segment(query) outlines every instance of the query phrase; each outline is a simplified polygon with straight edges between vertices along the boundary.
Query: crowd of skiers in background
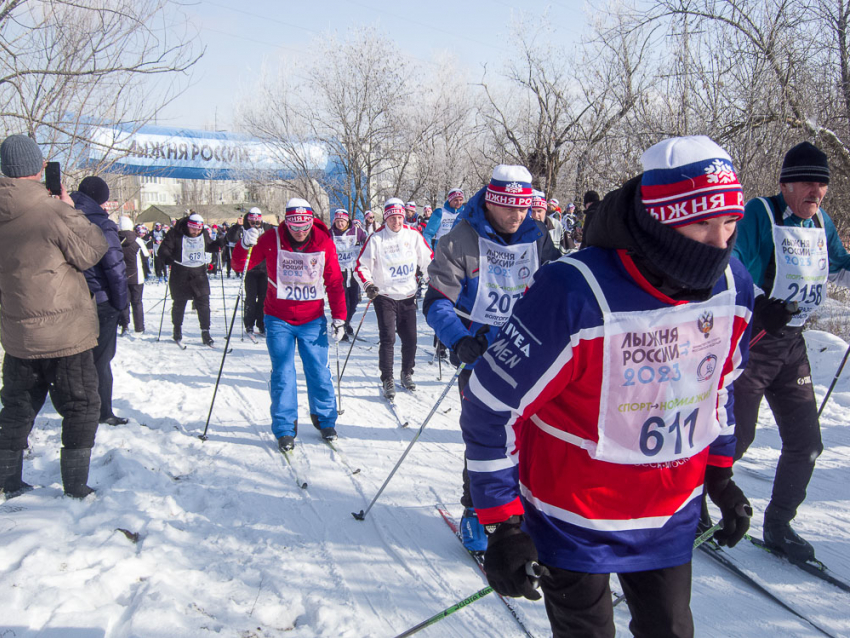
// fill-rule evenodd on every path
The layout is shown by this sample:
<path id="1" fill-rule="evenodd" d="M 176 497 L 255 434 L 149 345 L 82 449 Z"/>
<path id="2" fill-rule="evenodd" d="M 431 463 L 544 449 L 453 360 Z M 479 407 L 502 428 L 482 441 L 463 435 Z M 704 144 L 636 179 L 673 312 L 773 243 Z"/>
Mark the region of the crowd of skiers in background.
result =
<path id="1" fill-rule="evenodd" d="M 846 284 L 850 258 L 822 206 L 831 175 L 825 153 L 805 141 L 782 157 L 778 195 L 745 199 L 729 154 L 706 136 L 671 138 L 650 147 L 642 157 L 642 172 L 603 198 L 588 190 L 579 211 L 532 188 L 532 176 L 524 166 L 496 165 L 488 183 L 470 197 L 455 187 L 437 209 L 390 197 L 378 214 L 335 209 L 327 225 L 304 199 L 291 198 L 273 226 L 254 207 L 233 225 L 210 226 L 196 213 L 149 230 L 121 215 L 118 225 L 106 214 L 109 186 L 98 176 L 85 177 L 74 192 L 49 194 L 41 182 L 44 162 L 39 146 L 28 136 L 12 135 L 0 145 L 0 322 L 5 353 L 0 418 L 0 489 L 8 498 L 28 489 L 21 472 L 28 436 L 48 393 L 63 419 L 60 467 L 65 493 L 78 499 L 89 495 L 88 469 L 98 423 L 127 424 L 112 409 L 112 373 L 118 331 L 144 333 L 143 287 L 147 281 L 169 284 L 173 340 L 182 346 L 185 306 L 192 300 L 205 346 L 215 346 L 210 331 L 210 277 L 238 274 L 244 303 L 243 328 L 252 339 L 264 335 L 271 363 L 271 428 L 281 452 L 292 452 L 299 432 L 295 351 L 305 372 L 310 420 L 325 441 L 336 441 L 338 408 L 328 361 L 329 342 L 354 340 L 352 321 L 363 294 L 375 312 L 379 334 L 378 364 L 383 395 L 391 403 L 396 395 L 394 343 L 401 340 L 400 387 L 413 392 L 419 310 L 434 333 L 435 346 L 456 366 L 466 453 L 462 479 L 462 535 L 468 550 L 483 552 L 488 581 L 502 595 L 538 598 L 538 580 L 555 636 L 612 636 L 614 619 L 607 576 L 618 572 L 632 616 L 631 629 L 636 636 L 694 636 L 690 604 L 691 559 L 696 531 L 710 526 L 705 494 L 722 512 L 717 542 L 734 546 L 748 530 L 753 508 L 731 477 L 733 465 L 753 441 L 761 398 L 767 398 L 783 441 L 772 498 L 764 516 L 764 543 L 795 561 L 813 560 L 814 548 L 790 527 L 823 448 L 802 327 L 826 296 L 827 281 Z"/>

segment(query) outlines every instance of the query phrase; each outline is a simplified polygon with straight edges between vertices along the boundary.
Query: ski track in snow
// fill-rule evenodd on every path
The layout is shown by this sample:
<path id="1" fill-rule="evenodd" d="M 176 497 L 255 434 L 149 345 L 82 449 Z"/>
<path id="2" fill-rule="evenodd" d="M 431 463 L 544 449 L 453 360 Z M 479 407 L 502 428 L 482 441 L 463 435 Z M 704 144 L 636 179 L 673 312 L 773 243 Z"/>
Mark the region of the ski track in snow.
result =
<path id="1" fill-rule="evenodd" d="M 206 441 L 200 441 L 220 364 L 239 281 L 226 279 L 226 308 L 217 281 L 212 281 L 212 330 L 217 349 L 202 347 L 195 313 L 186 311 L 183 352 L 171 340 L 168 301 L 161 342 L 156 341 L 161 307 L 146 316 L 148 334 L 120 338 L 113 366 L 115 412 L 132 420 L 124 427 L 100 426 L 89 479 L 97 494 L 81 502 L 63 497 L 59 475 L 60 419 L 49 403 L 36 420 L 26 455 L 24 477 L 36 489 L 0 505 L 0 595 L 4 601 L 0 629 L 1 638 L 70 637 L 98 638 L 231 636 L 239 638 L 337 636 L 393 636 L 484 587 L 483 576 L 433 507 L 435 492 L 458 518 L 463 448 L 458 423 L 461 401 L 453 388 L 364 522 L 350 515 L 367 507 L 453 374 L 446 365 L 440 382 L 436 363 L 430 366 L 431 333 L 420 314 L 415 392 L 397 388 L 396 406 L 410 427 L 401 429 L 379 393 L 377 347 L 355 344 L 342 384 L 344 414 L 338 419 L 339 448 L 361 473 L 353 475 L 311 425 L 299 362 L 299 426 L 295 462 L 307 489 L 300 489 L 270 430 L 268 386 L 270 365 L 264 341 L 240 340 L 238 324 L 234 329 Z M 850 498 L 845 487 L 850 478 L 850 369 L 838 383 L 821 420 L 825 447 L 796 524 L 836 576 L 850 581 Z M 695 554 L 692 605 L 698 635 L 742 637 L 819 636 L 813 628 L 753 590 L 708 557 Z M 838 636 L 850 636 L 850 596 L 745 543 L 728 552 L 734 560 L 787 601 Z M 757 510 L 751 531 L 759 535 L 779 448 L 778 433 L 766 404 L 762 408 L 758 436 L 736 477 Z M 521 628 L 493 594 L 424 629 L 422 636 L 524 636 Z M 807 334 L 816 392 L 820 401 L 833 377 L 847 344 L 832 335 L 814 331 Z M 543 605 L 524 600 L 515 601 L 533 636 L 550 635 Z M 369 311 L 360 334 L 371 344 L 378 342 L 374 312 Z M 622 604 L 614 610 L 619 635 L 628 635 L 629 608 Z M 148 284 L 145 301 L 149 308 L 162 299 L 163 286 Z M 335 348 L 330 348 L 330 365 L 336 383 Z M 342 343 L 339 357 L 344 360 L 349 344 Z M 396 342 L 396 378 L 401 348 Z"/>

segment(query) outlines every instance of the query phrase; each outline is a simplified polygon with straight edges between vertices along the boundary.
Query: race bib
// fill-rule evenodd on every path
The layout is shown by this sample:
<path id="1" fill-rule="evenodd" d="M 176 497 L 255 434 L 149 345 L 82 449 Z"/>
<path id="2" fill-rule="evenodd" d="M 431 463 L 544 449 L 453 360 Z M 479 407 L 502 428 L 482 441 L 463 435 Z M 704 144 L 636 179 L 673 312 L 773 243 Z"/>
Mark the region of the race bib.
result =
<path id="1" fill-rule="evenodd" d="M 727 290 L 702 303 L 690 303 L 648 311 L 611 313 L 596 279 L 590 284 L 602 309 L 604 324 L 603 368 L 597 445 L 587 450 L 592 458 L 618 464 L 664 463 L 692 457 L 710 445 L 722 431 L 717 416 L 717 404 L 723 366 L 731 347 L 736 293 L 731 271 L 726 269 Z M 582 263 L 584 277 L 594 277 Z"/>
<path id="2" fill-rule="evenodd" d="M 479 237 L 479 248 L 480 262 L 477 294 L 469 318 L 474 322 L 496 326 L 501 326 L 506 323 L 517 300 L 521 298 L 533 274 L 539 266 L 536 242 L 507 246 Z"/>
<path id="3" fill-rule="evenodd" d="M 182 252 L 181 265 L 188 267 L 203 267 L 210 263 L 210 259 L 211 255 L 205 251 L 205 242 L 202 234 L 197 237 L 193 237 L 183 236 L 182 243 Z"/>
<path id="4" fill-rule="evenodd" d="M 385 278 L 391 285 L 401 283 L 415 278 L 417 262 L 415 248 L 412 243 L 414 239 L 412 232 L 399 232 L 396 236 L 381 243 L 380 250 Z"/>
<path id="5" fill-rule="evenodd" d="M 359 246 L 356 245 L 356 234 L 348 235 L 334 236 L 333 239 L 336 249 L 339 263 L 341 270 L 353 270 L 356 265 L 356 261 L 359 254 Z"/>
<path id="6" fill-rule="evenodd" d="M 799 313 L 793 316 L 788 326 L 802 326 L 808 318 L 821 304 L 826 294 L 826 284 L 829 273 L 829 261 L 824 228 L 808 228 L 781 226 L 773 223 L 773 236 L 775 251 L 776 274 L 770 296 L 774 298 L 798 302 Z M 768 213 L 773 217 L 768 207 Z"/>
<path id="7" fill-rule="evenodd" d="M 459 213 L 449 213 L 444 209 L 441 217 L 440 224 L 435 235 L 435 239 L 439 239 L 450 231 L 453 227 Z"/>
<path id="8" fill-rule="evenodd" d="M 325 294 L 324 281 L 325 252 L 305 253 L 290 252 L 279 248 L 277 262 L 277 298 L 294 301 L 309 301 L 322 300 Z"/>

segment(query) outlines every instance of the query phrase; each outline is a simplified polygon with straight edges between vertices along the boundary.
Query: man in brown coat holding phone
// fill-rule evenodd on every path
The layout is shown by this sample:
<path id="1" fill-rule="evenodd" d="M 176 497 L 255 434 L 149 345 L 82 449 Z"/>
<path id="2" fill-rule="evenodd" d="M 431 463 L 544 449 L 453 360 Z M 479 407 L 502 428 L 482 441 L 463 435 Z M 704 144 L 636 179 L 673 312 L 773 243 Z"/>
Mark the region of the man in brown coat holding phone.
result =
<path id="1" fill-rule="evenodd" d="M 91 350 L 97 345 L 98 323 L 95 304 L 82 271 L 95 265 L 106 252 L 108 246 L 101 230 L 76 209 L 63 186 L 59 198 L 51 197 L 41 180 L 45 163 L 37 143 L 25 135 L 11 135 L 0 146 L 0 284 L 0 340 L 5 351 L 0 392 L 0 491 L 7 499 L 29 488 L 22 480 L 23 453 L 37 415 L 49 392 L 55 409 L 63 416 L 60 464 L 65 494 L 81 499 L 94 491 L 86 485 L 100 408 L 97 374 Z"/>

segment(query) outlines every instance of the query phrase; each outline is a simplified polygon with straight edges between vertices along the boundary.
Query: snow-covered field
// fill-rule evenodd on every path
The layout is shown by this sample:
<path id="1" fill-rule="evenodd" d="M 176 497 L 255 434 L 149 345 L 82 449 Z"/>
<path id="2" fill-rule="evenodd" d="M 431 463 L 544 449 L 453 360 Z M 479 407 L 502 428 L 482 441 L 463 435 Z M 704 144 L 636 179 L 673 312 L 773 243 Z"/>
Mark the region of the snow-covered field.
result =
<path id="1" fill-rule="evenodd" d="M 485 580 L 433 506 L 440 499 L 458 516 L 463 447 L 458 425 L 459 397 L 453 388 L 376 505 L 362 523 L 351 516 L 368 505 L 452 375 L 430 363 L 431 333 L 421 316 L 415 394 L 400 390 L 396 402 L 410 428 L 401 429 L 379 394 L 376 323 L 370 310 L 343 377 L 339 446 L 357 475 L 319 437 L 309 420 L 303 379 L 299 378 L 301 405 L 296 470 L 309 487 L 301 489 L 271 435 L 267 384 L 270 367 L 265 345 L 240 340 L 237 323 L 232 353 L 227 356 L 207 442 L 200 441 L 223 351 L 201 348 L 196 316 L 188 312 L 183 332 L 189 348 L 182 352 L 171 342 L 168 311 L 161 343 L 156 342 L 164 286 L 146 285 L 147 334 L 120 339 L 115 363 L 114 411 L 132 420 L 124 427 L 100 426 L 89 483 L 98 492 L 82 502 L 63 497 L 59 472 L 60 420 L 49 405 L 38 417 L 26 456 L 23 477 L 37 489 L 0 504 L 0 638 L 258 637 L 359 636 L 392 637 L 485 586 Z M 850 369 L 846 370 L 821 420 L 825 447 L 796 526 L 836 575 L 850 582 Z M 698 636 L 770 637 L 822 635 L 699 553 L 694 558 L 693 609 Z M 837 636 L 850 636 L 850 596 L 745 543 L 729 553 L 774 592 Z M 491 594 L 423 631 L 422 636 L 524 636 L 500 599 Z M 765 406 L 758 437 L 737 477 L 755 507 L 754 531 L 760 534 L 761 514 L 769 498 L 780 438 Z M 813 330 L 807 335 L 817 394 L 822 398 L 847 347 L 839 338 Z M 227 304 L 223 309 L 220 283 L 213 281 L 213 335 L 222 347 L 239 280 L 226 280 Z M 534 637 L 550 635 L 542 603 L 515 603 Z M 627 607 L 615 608 L 619 635 L 629 635 Z"/>

